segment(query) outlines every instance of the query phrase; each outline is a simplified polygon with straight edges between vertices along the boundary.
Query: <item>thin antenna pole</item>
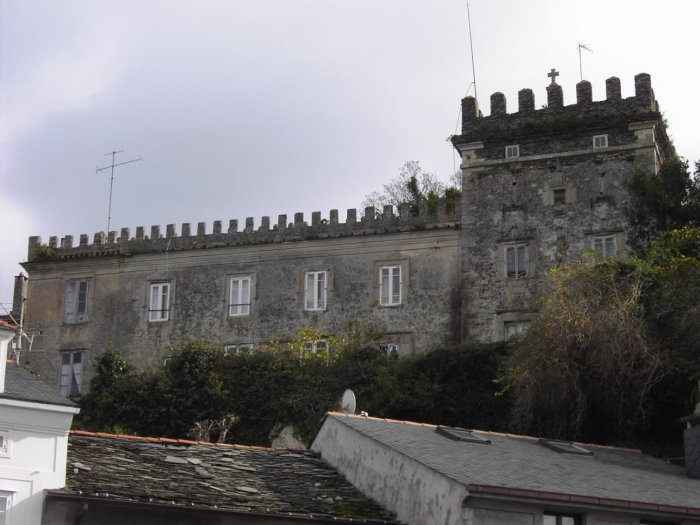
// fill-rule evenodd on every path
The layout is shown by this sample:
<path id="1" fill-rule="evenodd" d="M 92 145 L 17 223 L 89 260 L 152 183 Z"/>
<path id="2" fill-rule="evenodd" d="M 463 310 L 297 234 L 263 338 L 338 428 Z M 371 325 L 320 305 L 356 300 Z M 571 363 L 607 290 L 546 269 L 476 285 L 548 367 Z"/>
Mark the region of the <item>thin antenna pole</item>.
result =
<path id="1" fill-rule="evenodd" d="M 477 108 L 478 104 L 477 92 L 475 71 L 474 60 L 473 46 L 472 39 L 472 31 L 471 26 L 470 13 L 469 2 L 467 1 L 468 22 L 469 32 L 471 59 L 473 78 L 473 82 L 475 94 L 475 99 L 477 99 Z"/>
<path id="2" fill-rule="evenodd" d="M 142 158 L 135 159 L 116 164 L 115 163 L 115 156 L 117 153 L 121 153 L 125 150 L 121 150 L 117 151 L 113 151 L 110 153 L 106 153 L 107 156 L 112 155 L 112 160 L 111 165 L 96 169 L 96 174 L 107 169 L 111 169 L 109 199 L 108 214 L 107 229 L 106 233 L 109 234 L 111 223 L 111 218 L 112 196 L 113 191 L 114 169 L 115 167 L 134 162 L 142 160 Z"/>
<path id="3" fill-rule="evenodd" d="M 586 45 L 579 42 L 577 45 L 577 48 L 579 57 L 580 79 L 582 81 L 583 81 L 582 68 L 582 58 L 581 51 L 582 49 L 586 50 L 590 52 L 594 51 L 591 49 Z"/>

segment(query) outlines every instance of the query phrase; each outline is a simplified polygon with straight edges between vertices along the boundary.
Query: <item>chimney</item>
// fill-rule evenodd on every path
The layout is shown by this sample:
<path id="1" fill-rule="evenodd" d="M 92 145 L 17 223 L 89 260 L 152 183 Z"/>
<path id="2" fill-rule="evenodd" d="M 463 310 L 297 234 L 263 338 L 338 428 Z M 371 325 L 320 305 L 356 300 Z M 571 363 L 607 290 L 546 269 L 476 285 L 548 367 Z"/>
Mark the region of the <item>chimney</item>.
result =
<path id="1" fill-rule="evenodd" d="M 21 325 L 24 308 L 24 304 L 27 296 L 27 287 L 28 279 L 24 274 L 20 274 L 15 277 L 12 311 L 11 310 L 11 315 L 15 321 Z"/>
<path id="2" fill-rule="evenodd" d="M 0 320 L 0 393 L 3 393 L 5 388 L 5 376 L 8 352 L 8 346 L 16 334 L 16 328 L 4 321 Z"/>
<path id="3" fill-rule="evenodd" d="M 685 463 L 686 472 L 688 476 L 696 479 L 700 479 L 700 402 L 698 402 L 695 407 L 694 413 L 681 420 L 686 423 L 687 427 L 684 431 L 684 441 Z M 698 381 L 698 391 L 700 394 L 700 381 Z"/>

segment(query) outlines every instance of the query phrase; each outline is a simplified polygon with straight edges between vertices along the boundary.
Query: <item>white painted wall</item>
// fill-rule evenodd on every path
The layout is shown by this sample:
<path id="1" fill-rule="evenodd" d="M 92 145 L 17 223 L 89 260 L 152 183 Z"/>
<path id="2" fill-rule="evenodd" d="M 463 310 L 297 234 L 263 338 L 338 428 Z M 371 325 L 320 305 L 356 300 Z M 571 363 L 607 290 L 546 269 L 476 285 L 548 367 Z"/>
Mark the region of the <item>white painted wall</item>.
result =
<path id="1" fill-rule="evenodd" d="M 456 525 L 466 525 L 462 502 L 467 494 L 465 487 L 411 459 L 401 455 L 389 448 L 356 432 L 328 416 L 310 448 L 342 474 L 360 491 L 396 513 L 399 519 L 411 525 L 445 524 Z"/>
<path id="2" fill-rule="evenodd" d="M 67 438 L 73 417 L 79 410 L 73 407 L 15 400 L 0 397 L 0 431 L 7 444 L 7 448 L 0 450 L 0 497 L 9 498 L 10 505 L 4 517 L 3 525 L 39 525 L 41 521 L 45 490 L 62 488 L 65 484 L 67 445 Z M 0 358 L 5 366 L 7 355 L 7 346 L 10 338 L 0 343 Z M 0 335 L 11 331 L 0 329 Z M 0 385 L 4 392 L 4 380 Z M 2 371 L 3 381 L 5 371 L 3 366 Z"/>
<path id="3" fill-rule="evenodd" d="M 67 445 L 67 438 L 73 416 L 79 409 L 71 407 L 19 401 L 0 398 L 0 430 L 7 433 L 9 446 L 7 455 L 0 456 L 0 493 L 11 496 L 11 503 L 5 525 L 40 525 L 45 490 L 62 488 L 65 484 Z"/>

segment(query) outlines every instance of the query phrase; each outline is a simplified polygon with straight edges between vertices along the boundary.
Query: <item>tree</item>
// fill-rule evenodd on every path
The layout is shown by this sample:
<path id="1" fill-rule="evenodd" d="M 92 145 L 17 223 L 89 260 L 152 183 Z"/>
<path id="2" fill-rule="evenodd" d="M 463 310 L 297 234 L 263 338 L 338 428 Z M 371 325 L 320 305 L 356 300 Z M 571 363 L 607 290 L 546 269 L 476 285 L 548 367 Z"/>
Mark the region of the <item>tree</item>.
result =
<path id="1" fill-rule="evenodd" d="M 539 318 L 515 346 L 508 371 L 501 380 L 505 390 L 512 392 L 513 404 L 511 423 L 518 431 L 569 439 L 583 439 L 599 442 L 643 446 L 665 454 L 676 454 L 680 434 L 679 419 L 691 410 L 691 395 L 700 374 L 700 227 L 684 227 L 663 234 L 648 247 L 646 259 L 607 260 L 594 265 L 577 262 L 551 272 L 542 298 Z"/>
<path id="2" fill-rule="evenodd" d="M 657 174 L 637 170 L 627 182 L 631 195 L 631 200 L 626 210 L 630 226 L 628 238 L 633 249 L 639 253 L 644 253 L 648 246 L 664 232 L 680 228 L 692 224 L 700 224 L 700 162 L 695 163 L 695 173 L 691 176 L 688 163 L 684 158 L 672 157 L 664 162 Z"/>
<path id="3" fill-rule="evenodd" d="M 563 439 L 585 439 L 600 442 L 628 442 L 636 432 L 646 426 L 650 393 L 668 371 L 669 362 L 655 341 L 649 337 L 642 295 L 649 283 L 649 276 L 642 262 L 610 260 L 591 266 L 580 262 L 552 271 L 542 300 L 539 318 L 518 343 L 504 381 L 506 388 L 512 391 L 514 401 L 512 423 L 521 431 Z"/>
<path id="4" fill-rule="evenodd" d="M 396 207 L 402 204 L 410 204 L 413 214 L 417 213 L 419 202 L 423 200 L 437 204 L 437 200 L 448 193 L 452 194 L 460 189 L 446 185 L 438 179 L 434 173 L 425 172 L 418 161 L 407 161 L 402 167 L 398 176 L 383 186 L 383 192 L 373 192 L 367 195 L 362 203 L 363 207 L 373 206 L 379 214 L 385 205 L 392 205 Z M 451 179 L 451 184 L 455 184 L 456 176 Z"/>

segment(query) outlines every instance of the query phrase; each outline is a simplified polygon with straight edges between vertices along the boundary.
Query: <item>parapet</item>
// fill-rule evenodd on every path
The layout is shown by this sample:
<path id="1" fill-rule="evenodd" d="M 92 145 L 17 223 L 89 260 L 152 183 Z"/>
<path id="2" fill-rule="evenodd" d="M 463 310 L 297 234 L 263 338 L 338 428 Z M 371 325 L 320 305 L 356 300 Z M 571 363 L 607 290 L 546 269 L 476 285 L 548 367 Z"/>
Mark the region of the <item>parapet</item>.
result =
<path id="1" fill-rule="evenodd" d="M 269 216 L 262 217 L 260 224 L 256 229 L 253 217 L 246 218 L 243 228 L 239 230 L 239 220 L 229 220 L 228 228 L 224 232 L 221 221 L 214 221 L 211 233 L 206 232 L 206 223 L 198 222 L 196 232 L 192 231 L 190 223 L 183 223 L 179 236 L 174 224 L 167 224 L 164 236 L 159 225 L 151 226 L 149 236 L 143 226 L 136 227 L 135 237 L 131 237 L 129 228 L 122 228 L 118 236 L 116 231 L 95 233 L 91 244 L 88 234 L 80 234 L 78 246 L 74 246 L 73 235 L 66 235 L 59 240 L 54 236 L 50 237 L 48 244 L 43 244 L 39 236 L 29 237 L 27 262 L 60 261 L 91 257 L 130 256 L 135 254 L 286 242 L 393 233 L 420 230 L 458 228 L 461 214 L 460 198 L 449 202 L 444 199 L 439 200 L 435 208 L 431 209 L 425 201 L 421 202 L 417 214 L 413 214 L 408 204 L 399 206 L 397 214 L 391 205 L 385 206 L 381 212 L 372 207 L 365 208 L 364 215 L 358 220 L 357 209 L 348 209 L 345 222 L 339 222 L 338 210 L 330 210 L 328 218 L 322 218 L 321 212 L 312 212 L 311 225 L 305 221 L 303 213 L 295 213 L 293 222 L 288 222 L 287 215 L 279 215 L 276 224 L 272 225 Z"/>
<path id="2" fill-rule="evenodd" d="M 621 119 L 632 121 L 656 119 L 660 117 L 658 105 L 655 99 L 650 75 L 642 73 L 635 76 L 635 95 L 625 99 L 621 98 L 620 78 L 612 77 L 606 80 L 606 99 L 601 101 L 592 101 L 592 87 L 590 82 L 584 80 L 576 84 L 576 103 L 565 107 L 562 88 L 555 80 L 558 73 L 554 70 L 548 75 L 553 79 L 546 89 L 548 102 L 540 109 L 536 109 L 535 97 L 532 89 L 523 89 L 518 92 L 518 112 L 508 114 L 505 94 L 498 92 L 490 97 L 491 115 L 484 117 L 480 112 L 475 97 L 467 96 L 462 101 L 462 134 L 453 137 L 453 144 L 476 142 L 506 132 L 521 128 L 553 127 L 555 132 L 560 131 L 569 124 L 581 126 L 591 123 L 603 123 Z"/>

